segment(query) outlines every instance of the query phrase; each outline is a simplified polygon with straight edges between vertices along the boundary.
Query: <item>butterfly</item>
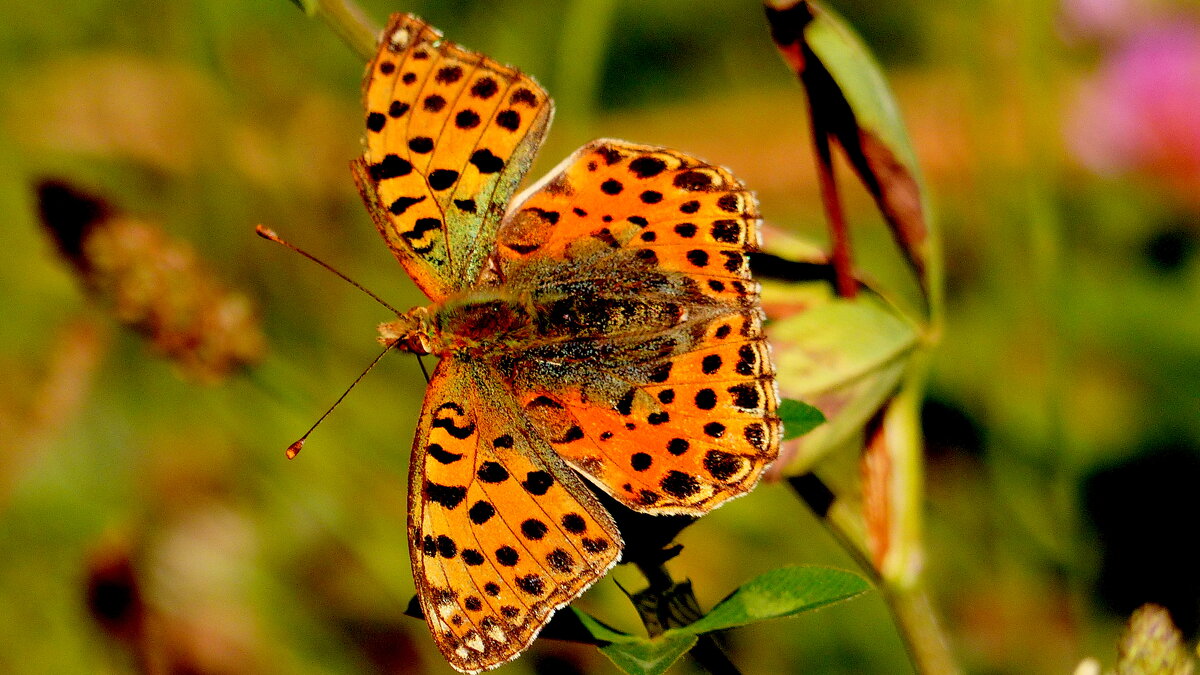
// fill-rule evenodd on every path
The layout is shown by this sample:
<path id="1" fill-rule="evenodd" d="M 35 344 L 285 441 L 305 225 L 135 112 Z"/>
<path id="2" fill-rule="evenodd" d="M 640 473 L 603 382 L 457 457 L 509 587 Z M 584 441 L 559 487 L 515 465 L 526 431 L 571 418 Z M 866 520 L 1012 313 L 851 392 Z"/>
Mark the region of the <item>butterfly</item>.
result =
<path id="1" fill-rule="evenodd" d="M 700 515 L 752 488 L 779 450 L 778 396 L 756 283 L 749 278 L 748 253 L 757 247 L 759 220 L 755 198 L 726 170 L 672 150 L 611 140 L 589 142 L 516 199 L 512 198 L 545 135 L 554 107 L 546 92 L 528 75 L 450 42 L 415 15 L 393 14 L 365 75 L 365 153 L 351 164 L 356 183 L 381 234 L 405 270 L 432 302 L 380 326 L 380 341 L 409 352 L 441 357 L 427 388 L 411 455 L 408 529 L 412 569 L 419 602 L 438 647 L 453 667 L 468 674 L 501 665 L 525 650 L 556 610 L 578 596 L 619 561 L 624 543 L 612 517 L 588 488 L 586 480 L 635 512 Z"/>

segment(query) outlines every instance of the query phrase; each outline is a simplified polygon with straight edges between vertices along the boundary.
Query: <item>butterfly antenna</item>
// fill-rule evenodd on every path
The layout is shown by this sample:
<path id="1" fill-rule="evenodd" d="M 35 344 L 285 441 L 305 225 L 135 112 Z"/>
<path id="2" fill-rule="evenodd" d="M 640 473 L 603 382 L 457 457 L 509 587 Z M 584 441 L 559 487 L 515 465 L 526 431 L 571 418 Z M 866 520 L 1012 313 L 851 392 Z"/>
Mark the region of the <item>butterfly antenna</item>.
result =
<path id="1" fill-rule="evenodd" d="M 402 313 L 371 291 L 348 277 L 338 270 L 304 250 L 279 237 L 272 229 L 260 224 L 256 226 L 256 232 L 260 237 L 279 244 L 301 255 L 324 268 L 355 287 L 398 316 L 402 316 Z"/>
<path id="2" fill-rule="evenodd" d="M 341 395 L 302 436 L 288 447 L 285 453 L 288 459 L 294 459 L 301 450 L 308 437 L 317 427 L 346 397 L 361 380 L 381 361 L 383 357 L 395 347 L 399 341 L 393 341 L 387 345 L 383 351 L 376 357 Z"/>

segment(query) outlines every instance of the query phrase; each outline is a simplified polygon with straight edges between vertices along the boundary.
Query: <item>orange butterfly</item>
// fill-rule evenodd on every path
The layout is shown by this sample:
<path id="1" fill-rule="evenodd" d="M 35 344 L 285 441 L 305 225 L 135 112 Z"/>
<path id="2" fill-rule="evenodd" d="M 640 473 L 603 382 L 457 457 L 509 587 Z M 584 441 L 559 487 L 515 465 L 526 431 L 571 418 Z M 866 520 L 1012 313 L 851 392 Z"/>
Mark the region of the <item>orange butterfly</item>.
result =
<path id="1" fill-rule="evenodd" d="M 417 593 L 437 645 L 455 669 L 472 673 L 502 664 L 524 651 L 556 610 L 578 596 L 618 561 L 624 544 L 612 518 L 586 486 L 581 475 L 631 509 L 650 514 L 701 514 L 751 489 L 777 453 L 780 435 L 773 367 L 763 333 L 757 284 L 750 279 L 747 252 L 757 247 L 759 220 L 755 199 L 728 171 L 674 151 L 606 139 L 587 144 L 521 196 L 511 199 L 549 127 L 553 104 L 541 86 L 518 71 L 444 40 L 439 32 L 412 15 L 393 15 L 365 79 L 366 133 L 364 156 L 352 163 L 356 181 L 381 235 L 431 303 L 380 326 L 381 341 L 411 352 L 442 357 L 428 386 L 411 459 L 409 517 L 410 552 Z"/>

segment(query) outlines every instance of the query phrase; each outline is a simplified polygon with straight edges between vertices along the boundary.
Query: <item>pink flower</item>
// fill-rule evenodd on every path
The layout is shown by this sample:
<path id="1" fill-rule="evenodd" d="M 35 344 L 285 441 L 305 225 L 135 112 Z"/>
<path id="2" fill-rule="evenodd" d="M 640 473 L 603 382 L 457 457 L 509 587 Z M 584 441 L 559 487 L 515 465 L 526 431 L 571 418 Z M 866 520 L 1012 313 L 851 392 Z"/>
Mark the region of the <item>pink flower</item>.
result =
<path id="1" fill-rule="evenodd" d="M 1196 195 L 1200 190 L 1200 26 L 1190 22 L 1178 22 L 1150 26 L 1138 32 L 1116 49 L 1093 77 L 1085 83 L 1067 119 L 1068 142 L 1073 152 L 1084 165 L 1097 172 L 1110 174 L 1131 171 L 1141 171 L 1159 178 L 1185 194 Z"/>

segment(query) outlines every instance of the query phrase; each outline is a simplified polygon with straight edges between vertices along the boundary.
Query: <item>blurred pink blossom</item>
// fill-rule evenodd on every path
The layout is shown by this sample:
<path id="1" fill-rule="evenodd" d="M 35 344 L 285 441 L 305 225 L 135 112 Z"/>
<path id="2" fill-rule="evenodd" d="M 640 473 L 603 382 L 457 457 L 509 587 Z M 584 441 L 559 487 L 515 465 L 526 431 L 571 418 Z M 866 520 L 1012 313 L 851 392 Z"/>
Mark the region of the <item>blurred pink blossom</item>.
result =
<path id="1" fill-rule="evenodd" d="M 1098 37 L 1123 33 L 1134 19 L 1143 13 L 1145 0 L 1065 0 L 1062 4 L 1063 30 L 1070 37 Z"/>
<path id="2" fill-rule="evenodd" d="M 1146 27 L 1120 44 L 1090 79 L 1084 82 L 1078 97 L 1068 114 L 1066 132 L 1068 144 L 1075 155 L 1084 165 L 1096 172 L 1110 174 L 1131 171 L 1141 171 L 1158 178 L 1185 194 L 1200 198 L 1200 25 L 1185 21 Z"/>

